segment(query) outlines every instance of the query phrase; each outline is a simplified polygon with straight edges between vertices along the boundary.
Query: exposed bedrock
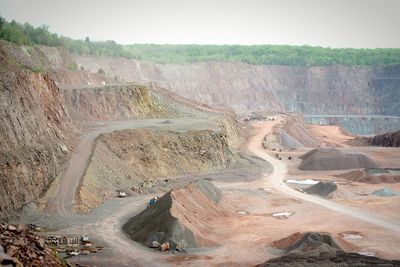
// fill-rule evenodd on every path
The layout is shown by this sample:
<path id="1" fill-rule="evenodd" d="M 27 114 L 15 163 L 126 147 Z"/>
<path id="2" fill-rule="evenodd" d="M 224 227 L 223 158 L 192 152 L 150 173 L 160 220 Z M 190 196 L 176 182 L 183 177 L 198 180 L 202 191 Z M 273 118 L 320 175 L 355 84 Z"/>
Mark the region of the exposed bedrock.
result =
<path id="1" fill-rule="evenodd" d="M 230 139 L 235 137 L 225 129 L 217 131 L 211 130 L 190 130 L 182 132 L 175 132 L 167 130 L 133 129 L 135 130 L 125 130 L 101 135 L 97 140 L 93 156 L 84 176 L 82 183 L 77 193 L 77 209 L 82 212 L 86 212 L 100 204 L 105 200 L 114 197 L 118 189 L 131 194 L 150 193 L 159 192 L 161 187 L 168 188 L 172 183 L 171 177 L 213 171 L 233 166 L 239 159 Z M 165 178 L 168 178 L 169 182 L 165 183 Z"/>
<path id="2" fill-rule="evenodd" d="M 238 62 L 208 62 L 178 65 L 168 64 L 158 64 L 115 57 L 101 57 L 86 55 L 72 55 L 61 49 L 42 46 L 31 48 L 19 47 L 7 42 L 0 42 L 2 48 L 20 64 L 29 68 L 43 69 L 51 72 L 55 80 L 61 85 L 70 85 L 70 86 L 128 82 L 153 82 L 182 96 L 212 105 L 223 105 L 233 107 L 238 113 L 259 110 L 282 110 L 314 115 L 327 114 L 351 114 L 364 115 L 368 114 L 391 115 L 400 115 L 400 66 L 373 67 L 333 65 L 335 66 L 307 67 L 252 65 Z"/>
<path id="3" fill-rule="evenodd" d="M 221 104 L 233 107 L 238 112 L 247 112 L 261 109 L 294 111 L 306 114 L 375 114 L 400 115 L 400 70 L 398 66 L 378 68 L 351 66 L 302 67 L 280 66 L 259 66 L 242 63 L 220 62 L 213 62 L 178 65 L 143 62 L 121 58 L 99 57 L 84 55 L 74 55 L 74 60 L 86 69 L 94 70 L 103 69 L 108 75 L 128 81 L 140 81 L 145 82 L 152 81 L 183 96 L 213 105 Z"/>
<path id="4" fill-rule="evenodd" d="M 11 68 L 4 72 L 0 72 L 0 217 L 6 217 L 23 205 L 39 197 L 49 184 L 58 174 L 68 161 L 72 139 L 73 130 L 69 116 L 64 105 L 58 88 L 52 80 L 46 75 L 31 73 L 15 67 L 7 66 Z"/>

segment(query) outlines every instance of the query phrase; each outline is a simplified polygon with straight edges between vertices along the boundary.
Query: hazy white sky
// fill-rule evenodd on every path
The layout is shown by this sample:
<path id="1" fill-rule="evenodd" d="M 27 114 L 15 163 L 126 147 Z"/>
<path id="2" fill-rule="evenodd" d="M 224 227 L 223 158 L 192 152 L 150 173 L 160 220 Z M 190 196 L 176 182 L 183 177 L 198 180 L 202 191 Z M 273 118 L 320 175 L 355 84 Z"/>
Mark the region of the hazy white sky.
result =
<path id="1" fill-rule="evenodd" d="M 213 0 L 112 0 L 70 0 L 66 1 L 54 0 L 0 0 L 0 14 L 9 20 L 14 19 L 20 22 L 28 22 L 36 26 L 48 24 L 51 31 L 74 38 L 84 38 L 88 36 L 93 40 L 113 40 L 125 44 L 133 43 L 208 44 L 265 44 L 318 45 L 326 47 L 363 47 L 367 48 L 384 47 L 400 48 L 400 0 Z"/>

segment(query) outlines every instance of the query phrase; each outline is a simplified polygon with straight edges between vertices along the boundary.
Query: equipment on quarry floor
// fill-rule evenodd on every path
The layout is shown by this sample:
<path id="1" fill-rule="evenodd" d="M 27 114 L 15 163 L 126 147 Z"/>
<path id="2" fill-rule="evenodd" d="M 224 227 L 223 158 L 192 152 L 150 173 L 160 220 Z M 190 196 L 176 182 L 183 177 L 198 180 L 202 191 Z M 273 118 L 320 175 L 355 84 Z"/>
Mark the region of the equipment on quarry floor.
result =
<path id="1" fill-rule="evenodd" d="M 29 229 L 35 231 L 40 231 L 40 227 L 37 222 L 33 222 L 35 223 L 30 223 L 29 225 Z"/>
<path id="2" fill-rule="evenodd" d="M 89 234 L 87 233 L 85 233 L 81 235 L 81 241 L 85 241 L 85 242 L 89 241 Z"/>
<path id="3" fill-rule="evenodd" d="M 126 192 L 120 191 L 118 192 L 118 196 L 119 198 L 123 198 L 127 197 L 127 196 Z"/>
<path id="4" fill-rule="evenodd" d="M 152 206 L 155 205 L 158 199 L 158 196 L 155 197 L 151 199 L 150 200 L 148 206 Z"/>

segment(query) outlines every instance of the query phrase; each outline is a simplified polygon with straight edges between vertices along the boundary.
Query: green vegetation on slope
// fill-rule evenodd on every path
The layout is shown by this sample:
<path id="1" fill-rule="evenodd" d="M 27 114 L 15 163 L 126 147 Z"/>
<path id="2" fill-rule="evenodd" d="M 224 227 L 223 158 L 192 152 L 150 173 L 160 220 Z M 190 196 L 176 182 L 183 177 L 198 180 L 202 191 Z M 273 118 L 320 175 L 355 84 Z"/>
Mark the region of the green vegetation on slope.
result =
<path id="1" fill-rule="evenodd" d="M 91 41 L 88 37 L 84 40 L 75 40 L 67 37 L 59 36 L 48 31 L 48 26 L 41 26 L 36 28 L 27 23 L 21 24 L 14 21 L 8 22 L 0 17 L 0 38 L 21 45 L 43 45 L 61 47 L 72 53 L 96 55 L 101 56 L 117 56 L 161 63 L 187 63 L 213 61 L 245 62 L 251 64 L 303 66 L 320 66 L 336 64 L 349 65 L 383 65 L 400 64 L 400 48 L 390 49 L 386 48 L 368 49 L 340 48 L 328 48 L 305 46 L 271 45 L 256 45 L 252 46 L 234 45 L 161 45 L 147 44 L 121 45 L 113 41 Z"/>

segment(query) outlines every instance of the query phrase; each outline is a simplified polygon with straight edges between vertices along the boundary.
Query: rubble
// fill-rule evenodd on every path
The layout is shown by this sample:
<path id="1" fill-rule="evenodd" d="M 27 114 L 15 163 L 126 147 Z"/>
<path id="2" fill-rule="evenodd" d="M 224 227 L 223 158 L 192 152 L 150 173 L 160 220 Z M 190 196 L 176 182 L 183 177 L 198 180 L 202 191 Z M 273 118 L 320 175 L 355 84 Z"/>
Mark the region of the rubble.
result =
<path id="1" fill-rule="evenodd" d="M 47 245 L 44 238 L 38 236 L 34 233 L 25 225 L 12 225 L 0 224 L 0 259 L 1 265 L 18 266 L 67 266 L 56 255 L 55 251 Z"/>

